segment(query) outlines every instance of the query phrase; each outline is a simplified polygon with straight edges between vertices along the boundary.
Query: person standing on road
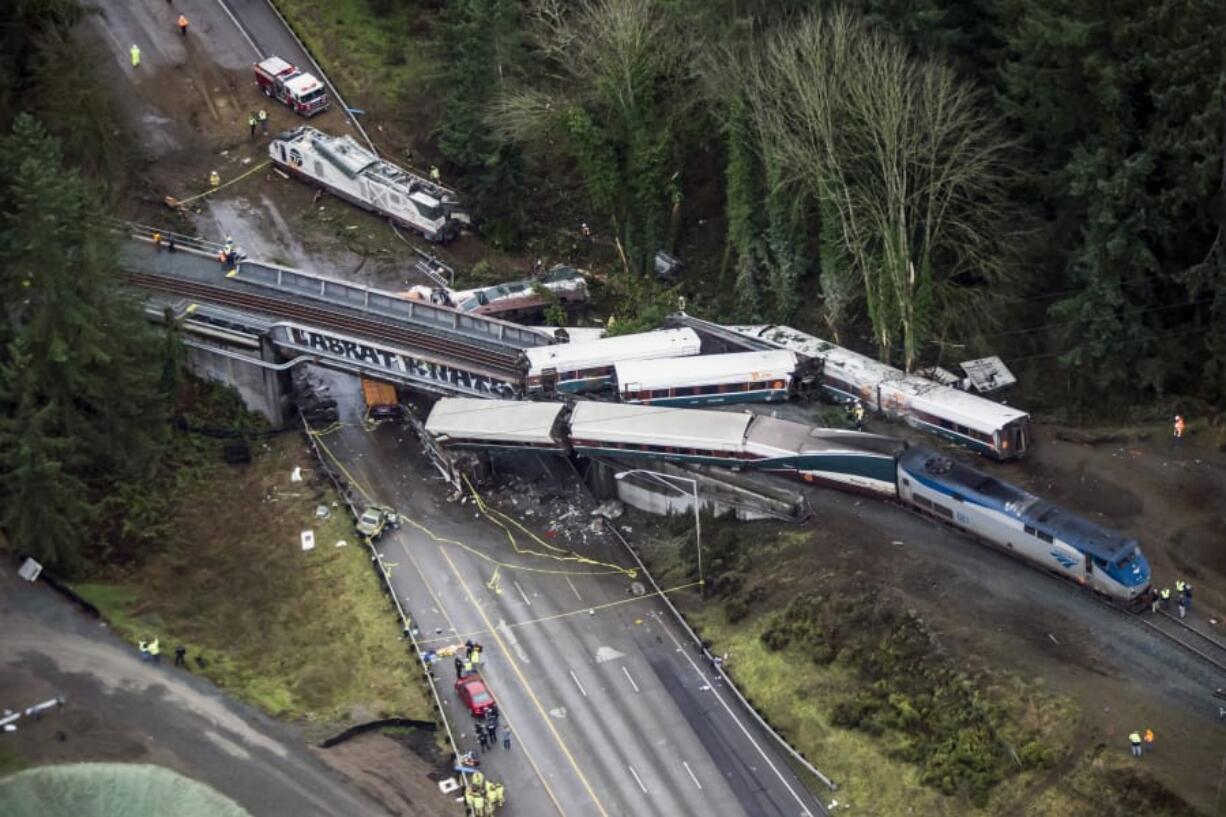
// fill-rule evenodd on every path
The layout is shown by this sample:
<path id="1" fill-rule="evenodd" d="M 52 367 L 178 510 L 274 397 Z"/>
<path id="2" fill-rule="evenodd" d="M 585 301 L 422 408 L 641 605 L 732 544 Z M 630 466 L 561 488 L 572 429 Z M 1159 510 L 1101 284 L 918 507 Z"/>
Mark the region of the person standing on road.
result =
<path id="1" fill-rule="evenodd" d="M 267 113 L 264 109 L 260 109 L 257 113 L 257 118 L 261 126 L 262 133 L 267 136 L 268 130 L 268 117 Z"/>
<path id="2" fill-rule="evenodd" d="M 1150 591 L 1151 603 L 1151 612 L 1155 614 L 1158 612 L 1161 598 L 1160 593 L 1156 585 L 1151 585 Z"/>
<path id="3" fill-rule="evenodd" d="M 1155 736 L 1152 729 L 1147 728 L 1144 733 L 1143 737 L 1144 741 L 1144 751 L 1147 753 L 1153 751 Z"/>
<path id="4" fill-rule="evenodd" d="M 503 734 L 502 743 L 504 750 L 509 750 L 511 747 L 511 733 L 510 728 L 503 730 Z"/>
<path id="5" fill-rule="evenodd" d="M 484 728 L 480 723 L 476 727 L 476 731 L 482 753 L 485 753 L 489 748 L 489 736 Z"/>
<path id="6" fill-rule="evenodd" d="M 438 166 L 432 164 L 429 169 L 430 178 L 434 183 L 439 184 L 441 183 L 441 174 Z"/>
<path id="7" fill-rule="evenodd" d="M 857 399 L 854 404 L 852 412 L 856 430 L 862 432 L 864 428 L 864 407 L 861 401 Z"/>
<path id="8" fill-rule="evenodd" d="M 248 122 L 249 126 L 249 135 L 253 138 L 255 134 L 257 123 L 257 119 L 255 114 L 249 114 Z"/>
<path id="9" fill-rule="evenodd" d="M 135 68 L 140 65 L 141 57 L 141 51 L 137 44 L 132 44 L 130 48 L 130 58 L 132 67 Z"/>
<path id="10" fill-rule="evenodd" d="M 186 38 L 188 29 L 189 22 L 184 14 L 180 14 L 177 23 L 182 36 Z"/>
<path id="11" fill-rule="evenodd" d="M 186 668 L 186 664 L 185 659 L 187 650 L 185 646 L 179 643 L 174 650 L 174 666 Z"/>
<path id="12" fill-rule="evenodd" d="M 454 657 L 454 662 L 457 679 L 462 678 L 463 676 L 463 661 L 458 655 Z"/>
<path id="13" fill-rule="evenodd" d="M 155 248 L 155 251 L 160 253 L 162 246 L 162 237 L 160 232 L 155 231 L 152 236 L 152 242 Z"/>
<path id="14" fill-rule="evenodd" d="M 1164 587 L 1160 593 L 1162 610 L 1169 610 L 1169 607 L 1171 592 L 1169 587 Z"/>
<path id="15" fill-rule="evenodd" d="M 1186 617 L 1188 600 L 1186 594 L 1181 594 L 1177 600 L 1178 614 L 1180 619 L 1184 619 Z"/>
<path id="16" fill-rule="evenodd" d="M 1182 415 L 1176 415 L 1174 419 L 1173 427 L 1172 448 L 1182 447 L 1182 445 L 1186 424 Z"/>
<path id="17" fill-rule="evenodd" d="M 148 641 L 145 639 L 141 639 L 138 643 L 141 661 L 149 661 L 149 652 Z"/>
<path id="18" fill-rule="evenodd" d="M 159 639 L 155 637 L 149 645 L 149 653 L 153 662 L 156 663 L 160 663 L 160 643 Z"/>
<path id="19" fill-rule="evenodd" d="M 1131 754 L 1136 757 L 1140 757 L 1142 754 L 1142 740 L 1141 735 L 1135 731 L 1129 735 L 1129 740 L 1131 748 Z"/>

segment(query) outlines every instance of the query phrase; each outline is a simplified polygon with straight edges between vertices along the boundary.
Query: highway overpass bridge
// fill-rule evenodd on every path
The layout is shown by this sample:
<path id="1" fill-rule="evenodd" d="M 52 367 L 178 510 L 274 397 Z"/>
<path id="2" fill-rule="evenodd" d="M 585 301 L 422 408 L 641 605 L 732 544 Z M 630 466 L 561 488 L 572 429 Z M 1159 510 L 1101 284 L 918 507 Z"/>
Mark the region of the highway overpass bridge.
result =
<path id="1" fill-rule="evenodd" d="M 508 398 L 519 397 L 523 372 L 522 349 L 551 343 L 554 339 L 543 331 L 430 303 L 410 300 L 398 295 L 254 259 L 243 259 L 228 273 L 218 258 L 222 245 L 161 230 L 161 246 L 154 244 L 155 228 L 124 224 L 120 263 L 125 282 L 152 294 L 145 307 L 152 320 L 175 320 L 183 329 L 191 366 L 203 375 L 233 383 L 252 407 L 279 423 L 286 409 L 287 369 L 307 361 L 439 394 Z M 168 251 L 169 238 L 175 239 L 176 252 Z"/>

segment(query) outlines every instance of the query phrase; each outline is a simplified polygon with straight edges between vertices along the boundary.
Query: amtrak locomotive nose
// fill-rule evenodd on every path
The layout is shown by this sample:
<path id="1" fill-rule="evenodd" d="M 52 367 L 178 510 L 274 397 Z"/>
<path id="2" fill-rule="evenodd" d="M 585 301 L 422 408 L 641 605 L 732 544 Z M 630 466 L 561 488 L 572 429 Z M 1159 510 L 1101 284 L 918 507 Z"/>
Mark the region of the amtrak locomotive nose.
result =
<path id="1" fill-rule="evenodd" d="M 1090 520 L 930 449 L 915 446 L 898 457 L 897 487 L 900 500 L 966 530 L 1038 566 L 1089 587 L 1121 603 L 1133 602 L 1150 586 L 1150 568 L 1136 541 L 1107 529 Z"/>

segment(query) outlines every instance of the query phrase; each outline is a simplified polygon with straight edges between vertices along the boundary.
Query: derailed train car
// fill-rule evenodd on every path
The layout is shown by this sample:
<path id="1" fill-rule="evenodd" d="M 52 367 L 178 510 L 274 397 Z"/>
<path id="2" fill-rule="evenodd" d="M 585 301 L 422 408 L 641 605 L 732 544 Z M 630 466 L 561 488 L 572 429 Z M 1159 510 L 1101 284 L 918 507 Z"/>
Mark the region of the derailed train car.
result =
<path id="1" fill-rule="evenodd" d="M 860 400 L 867 409 L 908 424 L 993 459 L 1010 460 L 1022 457 L 1032 442 L 1029 414 L 1015 408 L 896 369 L 884 363 L 786 326 L 730 326 L 726 329 L 821 362 L 822 389 L 836 401 Z"/>
<path id="2" fill-rule="evenodd" d="M 511 448 L 633 460 L 659 460 L 785 475 L 808 482 L 896 501 L 959 528 L 1027 562 L 1100 593 L 1125 606 L 1138 603 L 1150 586 L 1150 568 L 1137 542 L 950 457 L 885 436 L 814 427 L 755 414 L 582 401 L 569 408 L 566 404 L 445 398 L 437 402 L 425 426 L 440 444 L 466 448 Z"/>

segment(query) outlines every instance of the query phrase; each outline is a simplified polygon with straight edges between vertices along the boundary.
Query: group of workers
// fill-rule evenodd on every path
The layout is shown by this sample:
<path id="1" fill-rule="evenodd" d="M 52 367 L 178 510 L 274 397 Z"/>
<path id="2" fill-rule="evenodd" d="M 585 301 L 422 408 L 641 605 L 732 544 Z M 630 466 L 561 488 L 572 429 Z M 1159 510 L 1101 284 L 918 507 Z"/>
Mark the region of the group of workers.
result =
<path id="1" fill-rule="evenodd" d="M 505 788 L 503 784 L 485 778 L 484 774 L 478 771 L 467 776 L 465 792 L 465 803 L 473 817 L 491 817 L 497 808 L 505 804 Z"/>
<path id="2" fill-rule="evenodd" d="M 134 43 L 130 47 L 130 58 L 132 67 L 135 68 L 139 66 L 141 61 L 141 50 L 138 45 Z M 180 32 L 182 37 L 186 38 L 189 26 L 189 20 L 182 12 L 178 17 L 176 24 Z"/>
<path id="3" fill-rule="evenodd" d="M 222 248 L 218 253 L 218 260 L 221 264 L 224 271 L 229 275 L 237 271 L 237 264 L 240 259 L 240 253 L 231 237 L 227 237 L 226 241 Z"/>
<path id="4" fill-rule="evenodd" d="M 1140 757 L 1145 752 L 1152 751 L 1154 746 L 1154 733 L 1152 729 L 1146 729 L 1143 734 L 1137 731 L 1130 732 L 1129 739 L 1132 756 Z"/>
<path id="5" fill-rule="evenodd" d="M 1183 619 L 1192 606 L 1193 590 L 1192 584 L 1181 579 L 1175 582 L 1175 592 L 1177 596 L 1177 603 L 1179 618 Z M 1171 590 L 1168 586 L 1160 589 L 1155 585 L 1150 587 L 1151 611 L 1157 613 L 1160 609 L 1169 610 L 1171 595 Z"/>
<path id="6" fill-rule="evenodd" d="M 251 137 L 255 136 L 257 125 L 260 127 L 263 135 L 267 135 L 268 131 L 268 113 L 263 109 L 259 109 L 257 112 L 249 114 L 248 122 Z"/>
<path id="7" fill-rule="evenodd" d="M 457 654 L 454 659 L 457 678 L 462 678 L 476 673 L 481 660 L 483 649 L 482 645 L 471 640 L 465 642 L 463 656 Z"/>

